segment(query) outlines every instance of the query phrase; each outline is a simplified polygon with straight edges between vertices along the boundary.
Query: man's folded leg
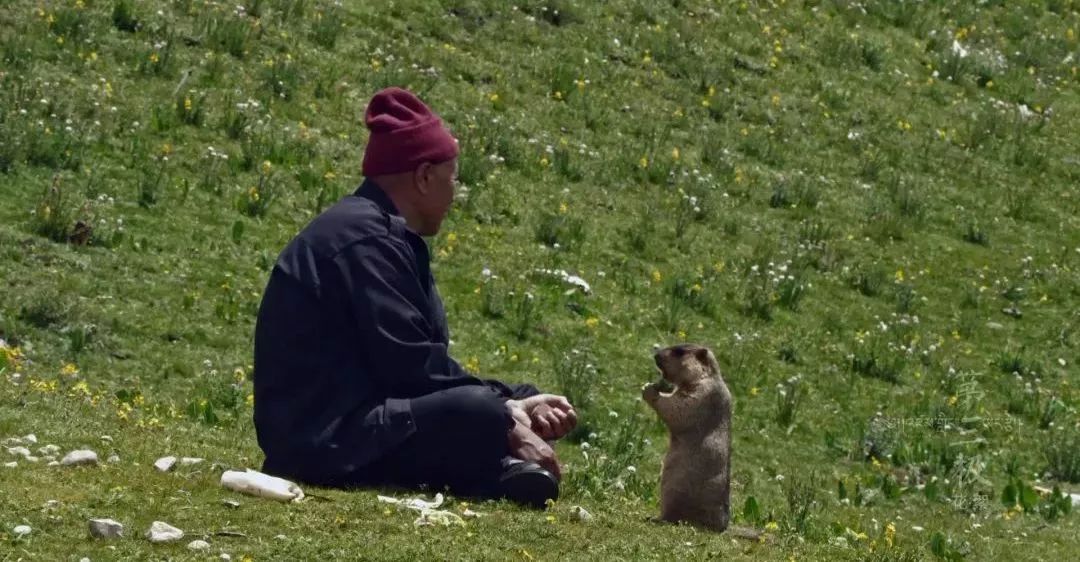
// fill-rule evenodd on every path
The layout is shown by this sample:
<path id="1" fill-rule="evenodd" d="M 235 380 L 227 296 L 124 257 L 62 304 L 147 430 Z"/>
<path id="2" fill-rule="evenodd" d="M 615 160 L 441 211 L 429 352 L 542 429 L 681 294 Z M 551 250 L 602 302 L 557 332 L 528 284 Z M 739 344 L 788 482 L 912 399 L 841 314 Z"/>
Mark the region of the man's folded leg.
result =
<path id="1" fill-rule="evenodd" d="M 508 432 L 515 422 L 505 407 L 505 398 L 488 388 L 480 386 L 461 386 L 409 400 L 416 432 L 377 463 L 379 478 L 389 484 L 412 488 L 426 486 L 436 490 L 446 488 L 458 495 L 488 498 L 506 497 L 512 501 L 542 508 L 547 500 L 558 498 L 558 481 L 553 475 L 535 463 L 512 459 L 508 443 Z"/>

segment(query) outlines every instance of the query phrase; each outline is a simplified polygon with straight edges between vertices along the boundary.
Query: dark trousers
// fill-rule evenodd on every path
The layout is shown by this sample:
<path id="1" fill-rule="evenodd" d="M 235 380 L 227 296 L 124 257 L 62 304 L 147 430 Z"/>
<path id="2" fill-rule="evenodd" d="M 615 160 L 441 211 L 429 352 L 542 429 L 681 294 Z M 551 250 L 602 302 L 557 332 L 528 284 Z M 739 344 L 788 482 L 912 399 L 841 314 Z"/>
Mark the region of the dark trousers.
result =
<path id="1" fill-rule="evenodd" d="M 508 431 L 514 423 L 505 406 L 506 399 L 484 386 L 461 386 L 433 393 L 410 400 L 416 432 L 372 466 L 369 473 L 374 483 L 409 488 L 426 487 L 434 491 L 446 489 L 458 495 L 494 498 L 504 460 L 509 456 Z M 531 385 L 511 386 L 514 398 L 520 398 L 538 393 Z"/>

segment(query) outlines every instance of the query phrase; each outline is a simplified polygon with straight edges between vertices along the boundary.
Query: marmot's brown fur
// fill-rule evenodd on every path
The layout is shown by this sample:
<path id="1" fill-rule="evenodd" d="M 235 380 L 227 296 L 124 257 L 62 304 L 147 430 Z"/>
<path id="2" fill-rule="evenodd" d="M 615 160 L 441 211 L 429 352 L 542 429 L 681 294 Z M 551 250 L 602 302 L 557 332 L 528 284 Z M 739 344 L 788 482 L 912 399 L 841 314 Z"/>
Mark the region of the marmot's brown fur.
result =
<path id="1" fill-rule="evenodd" d="M 657 413 L 669 430 L 669 447 L 663 462 L 660 480 L 661 521 L 683 522 L 716 531 L 726 531 L 730 520 L 730 464 L 732 397 L 720 373 L 718 361 L 709 349 L 699 345 L 686 344 L 667 347 L 656 352 L 655 359 L 664 379 L 676 386 L 672 393 L 661 393 L 659 382 L 644 386 L 641 396 Z"/>

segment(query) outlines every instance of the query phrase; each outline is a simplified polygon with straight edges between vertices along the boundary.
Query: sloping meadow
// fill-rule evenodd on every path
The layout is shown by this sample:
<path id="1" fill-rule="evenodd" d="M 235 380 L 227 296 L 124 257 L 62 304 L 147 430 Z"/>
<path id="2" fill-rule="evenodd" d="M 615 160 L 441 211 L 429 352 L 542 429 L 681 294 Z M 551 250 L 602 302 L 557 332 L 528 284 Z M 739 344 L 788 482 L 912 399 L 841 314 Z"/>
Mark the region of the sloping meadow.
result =
<path id="1" fill-rule="evenodd" d="M 21 558 L 208 556 L 140 538 L 153 521 L 166 521 L 234 558 L 666 558 L 830 556 L 845 559 L 1055 559 L 1079 546 L 1070 493 L 1080 492 L 1077 374 L 1080 340 L 1080 123 L 1078 9 L 1076 2 L 802 1 L 723 3 L 686 0 L 588 2 L 467 0 L 364 2 L 298 0 L 15 2 L 0 8 L 0 438 L 12 438 L 0 453 L 0 540 Z M 301 504 L 241 498 L 218 484 L 223 469 L 259 468 L 262 459 L 252 426 L 251 353 L 254 316 L 276 254 L 309 219 L 360 184 L 366 100 L 389 84 L 411 88 L 444 117 L 461 144 L 459 200 L 431 247 L 457 360 L 481 376 L 528 382 L 569 397 L 580 411 L 581 427 L 556 449 L 566 467 L 563 498 L 544 514 L 451 497 L 446 506 L 486 513 L 459 526 L 415 527 L 413 514 L 378 503 L 375 491 L 310 490 Z M 652 349 L 685 340 L 712 347 L 734 397 L 733 521 L 768 532 L 760 544 L 654 523 L 665 431 L 639 399 L 641 385 L 656 378 Z M 87 519 L 113 517 L 127 526 L 124 540 L 90 540 Z M 98 466 L 47 466 L 46 458 L 85 448 L 98 452 Z M 162 474 L 152 462 L 163 455 L 202 457 L 208 461 Z"/>

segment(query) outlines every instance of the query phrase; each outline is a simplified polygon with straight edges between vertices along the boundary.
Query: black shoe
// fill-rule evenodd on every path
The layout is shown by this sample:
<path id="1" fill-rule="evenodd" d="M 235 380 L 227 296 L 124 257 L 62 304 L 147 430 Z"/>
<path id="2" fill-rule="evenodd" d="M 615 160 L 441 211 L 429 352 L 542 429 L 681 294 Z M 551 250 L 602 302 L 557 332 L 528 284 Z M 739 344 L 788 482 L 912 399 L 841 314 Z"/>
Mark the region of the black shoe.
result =
<path id="1" fill-rule="evenodd" d="M 501 496 L 511 501 L 531 507 L 541 509 L 545 508 L 548 500 L 557 501 L 559 494 L 559 482 L 553 474 L 534 462 L 519 461 L 508 464 L 499 479 L 499 486 Z"/>

